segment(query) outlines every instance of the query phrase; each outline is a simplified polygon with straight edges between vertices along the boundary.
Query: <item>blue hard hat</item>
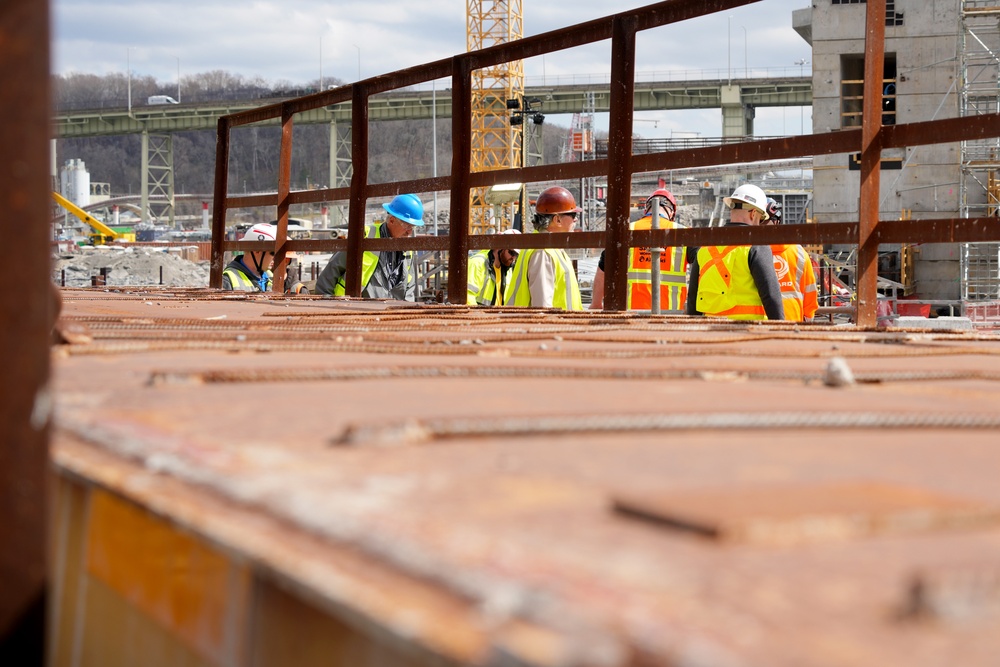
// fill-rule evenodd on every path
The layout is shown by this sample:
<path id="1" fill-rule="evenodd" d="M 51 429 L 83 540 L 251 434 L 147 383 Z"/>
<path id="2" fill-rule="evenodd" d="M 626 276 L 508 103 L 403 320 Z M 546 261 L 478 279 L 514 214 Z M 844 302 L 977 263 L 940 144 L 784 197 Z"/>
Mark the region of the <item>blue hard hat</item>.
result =
<path id="1" fill-rule="evenodd" d="M 397 196 L 388 204 L 381 204 L 386 212 L 398 219 L 409 224 L 420 227 L 424 226 L 423 218 L 424 208 L 420 199 L 415 194 L 402 194 Z"/>

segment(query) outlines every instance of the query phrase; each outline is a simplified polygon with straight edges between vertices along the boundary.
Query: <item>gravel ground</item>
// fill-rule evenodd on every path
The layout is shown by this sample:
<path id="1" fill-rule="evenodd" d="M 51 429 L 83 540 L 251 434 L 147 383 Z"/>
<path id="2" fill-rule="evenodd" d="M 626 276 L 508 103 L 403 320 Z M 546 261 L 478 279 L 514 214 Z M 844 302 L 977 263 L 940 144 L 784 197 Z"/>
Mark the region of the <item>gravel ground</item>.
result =
<path id="1" fill-rule="evenodd" d="M 209 276 L 209 261 L 194 262 L 183 259 L 175 252 L 130 248 L 96 247 L 97 248 L 81 247 L 78 253 L 53 255 L 53 280 L 58 285 L 62 285 L 62 275 L 65 270 L 65 287 L 90 287 L 92 276 L 100 275 L 101 268 L 109 269 L 107 284 L 111 286 L 147 286 L 160 285 L 162 267 L 162 285 L 173 287 L 207 287 Z"/>

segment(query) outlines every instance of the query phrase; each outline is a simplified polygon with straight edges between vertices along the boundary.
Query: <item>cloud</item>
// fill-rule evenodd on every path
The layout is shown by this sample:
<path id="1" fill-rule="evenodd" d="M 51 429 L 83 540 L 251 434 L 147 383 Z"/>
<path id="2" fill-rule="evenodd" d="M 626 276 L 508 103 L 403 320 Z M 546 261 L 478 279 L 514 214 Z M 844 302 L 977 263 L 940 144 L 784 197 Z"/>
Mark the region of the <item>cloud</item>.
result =
<path id="1" fill-rule="evenodd" d="M 164 84 L 176 81 L 178 69 L 182 75 L 220 70 L 266 81 L 305 85 L 320 78 L 350 81 L 369 77 L 450 57 L 466 50 L 466 0 L 438 0 L 427 4 L 394 0 L 331 2 L 327 0 L 257 0 L 246 3 L 217 0 L 53 0 L 53 71 L 101 74 L 131 70 L 137 76 L 151 76 Z M 792 4 L 786 0 L 763 0 L 755 4 L 640 33 L 637 37 L 637 71 L 704 73 L 704 79 L 756 68 L 788 68 L 786 74 L 799 73 L 793 62 L 800 58 L 811 59 L 809 46 L 791 29 Z M 619 3 L 612 9 L 604 0 L 576 0 L 570 5 L 543 0 L 522 0 L 525 36 L 540 34 L 647 4 L 642 2 Z M 610 41 L 530 59 L 524 64 L 529 83 L 539 77 L 577 77 L 582 82 L 610 72 L 610 45 Z"/>

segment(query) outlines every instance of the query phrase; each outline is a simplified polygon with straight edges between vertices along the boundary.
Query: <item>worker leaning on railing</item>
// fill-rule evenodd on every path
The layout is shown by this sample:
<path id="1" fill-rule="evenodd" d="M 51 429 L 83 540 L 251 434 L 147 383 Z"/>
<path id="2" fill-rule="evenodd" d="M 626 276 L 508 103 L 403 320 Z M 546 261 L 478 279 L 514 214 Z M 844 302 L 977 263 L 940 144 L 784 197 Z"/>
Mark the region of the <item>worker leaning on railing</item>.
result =
<path id="1" fill-rule="evenodd" d="M 270 251 L 239 253 L 226 267 L 223 272 L 222 288 L 226 290 L 250 292 L 269 292 L 272 287 L 272 265 L 275 252 Z M 246 241 L 275 241 L 278 227 L 269 223 L 257 223 L 245 232 L 241 240 Z M 300 282 L 293 282 L 286 277 L 284 293 L 307 294 L 309 290 Z M 293 255 L 289 253 L 285 259 L 290 259 Z"/>
<path id="2" fill-rule="evenodd" d="M 772 251 L 768 245 L 710 246 L 694 249 L 688 254 L 692 261 L 689 278 L 686 313 L 690 315 L 704 314 L 742 320 L 785 319 L 781 291 L 774 268 Z M 751 184 L 743 184 L 722 201 L 730 208 L 730 220 L 726 226 L 756 226 L 767 219 L 766 196 L 760 188 Z"/>
<path id="3" fill-rule="evenodd" d="M 361 283 L 361 296 L 365 298 L 381 298 L 414 301 L 416 286 L 412 271 L 413 251 L 387 251 L 363 251 Z M 390 238 L 412 237 L 417 227 L 423 227 L 424 206 L 415 194 L 402 194 L 395 197 L 390 203 L 381 205 L 387 214 L 386 221 L 365 229 L 366 238 Z M 342 297 L 346 292 L 345 276 L 347 264 L 347 253 L 342 251 L 334 254 L 316 281 L 316 293 Z"/>
<path id="4" fill-rule="evenodd" d="M 485 306 L 504 305 L 503 298 L 511 268 L 519 255 L 519 250 L 515 248 L 504 248 L 495 250 L 486 249 L 473 253 L 468 262 L 467 304 Z M 503 235 L 520 234 L 517 229 L 508 229 L 499 233 Z"/>
<path id="5" fill-rule="evenodd" d="M 237 255 L 226 267 L 223 272 L 222 288 L 228 290 L 250 292 L 265 292 L 271 289 L 271 273 L 269 269 L 275 253 L 268 251 L 259 252 L 244 252 Z M 241 239 L 243 241 L 274 241 L 276 237 L 276 226 L 265 223 L 257 223 L 247 230 Z M 248 259 L 252 266 L 247 264 Z"/>
<path id="6" fill-rule="evenodd" d="M 579 287 L 573 266 L 565 250 L 557 248 L 523 249 L 516 261 L 506 288 L 504 301 L 505 305 L 573 310 L 583 310 Z M 577 207 L 574 196 L 565 188 L 554 186 L 543 191 L 536 200 L 533 220 L 534 232 L 551 232 L 555 233 L 572 232 L 581 209 Z"/>

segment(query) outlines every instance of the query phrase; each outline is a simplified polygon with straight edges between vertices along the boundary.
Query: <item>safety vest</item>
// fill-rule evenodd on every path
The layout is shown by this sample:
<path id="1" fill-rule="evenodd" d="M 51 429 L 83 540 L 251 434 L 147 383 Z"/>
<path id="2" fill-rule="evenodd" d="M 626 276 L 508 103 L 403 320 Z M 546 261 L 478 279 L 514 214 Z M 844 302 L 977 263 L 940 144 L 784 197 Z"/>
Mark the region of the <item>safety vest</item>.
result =
<path id="1" fill-rule="evenodd" d="M 229 264 L 223 271 L 223 275 L 228 277 L 234 291 L 254 292 L 259 291 L 270 291 L 272 284 L 271 276 L 267 275 L 266 290 L 260 290 L 259 283 L 251 278 L 243 271 Z"/>
<path id="2" fill-rule="evenodd" d="M 766 319 L 765 311 L 755 283 L 749 269 L 749 253 L 752 246 L 707 246 L 699 249 L 697 256 L 700 269 L 697 297 L 697 310 L 705 314 L 741 320 L 761 320 Z"/>
<path id="3" fill-rule="evenodd" d="M 362 259 L 361 291 L 363 292 L 368 284 L 377 267 L 380 257 L 379 252 L 364 251 Z M 369 226 L 365 228 L 365 238 L 382 238 L 382 233 L 385 223 L 374 226 Z M 341 275 L 334 287 L 332 293 L 333 296 L 344 296 L 346 293 L 346 275 Z M 413 278 L 411 273 L 408 269 L 407 274 L 407 283 L 411 282 Z M 412 256 L 411 251 L 406 251 L 404 254 L 408 261 Z M 371 235 L 374 229 L 374 236 Z"/>
<path id="4" fill-rule="evenodd" d="M 684 247 L 668 248 L 660 253 L 660 304 L 662 313 L 684 313 L 686 299 L 686 264 Z M 652 288 L 652 254 L 649 248 L 634 247 L 630 249 L 628 270 L 627 297 L 628 310 L 650 310 L 652 306 L 651 292 Z M 631 229 L 652 229 L 652 216 L 647 216 L 632 223 Z M 674 229 L 674 222 L 662 217 L 662 229 Z"/>
<path id="5" fill-rule="evenodd" d="M 775 269 L 780 288 L 786 320 L 797 321 L 812 319 L 818 308 L 817 286 L 811 260 L 803 248 L 798 245 L 771 245 Z"/>
<path id="6" fill-rule="evenodd" d="M 494 305 L 497 286 L 492 264 L 489 260 L 490 249 L 486 249 L 475 253 L 470 258 L 467 265 L 468 278 L 467 285 L 467 304 L 489 306 Z"/>
<path id="7" fill-rule="evenodd" d="M 554 289 L 552 307 L 567 310 L 583 310 L 582 302 L 578 283 L 572 264 L 564 250 L 560 249 L 547 248 L 543 249 L 526 249 L 520 253 L 513 267 L 507 284 L 504 303 L 508 305 L 523 307 L 542 307 L 542 304 L 532 304 L 530 289 L 528 282 L 528 270 L 529 260 L 535 252 L 544 252 L 552 259 L 555 268 Z"/>

